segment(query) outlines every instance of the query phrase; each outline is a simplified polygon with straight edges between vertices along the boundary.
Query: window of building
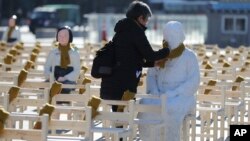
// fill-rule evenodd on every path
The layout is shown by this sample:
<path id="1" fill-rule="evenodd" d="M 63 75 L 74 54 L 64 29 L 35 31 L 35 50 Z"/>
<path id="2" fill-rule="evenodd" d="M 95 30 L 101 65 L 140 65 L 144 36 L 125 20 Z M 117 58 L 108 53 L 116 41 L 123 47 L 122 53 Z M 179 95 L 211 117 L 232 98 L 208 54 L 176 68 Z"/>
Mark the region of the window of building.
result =
<path id="1" fill-rule="evenodd" d="M 246 26 L 245 28 L 246 24 L 245 26 L 246 22 L 245 19 L 236 19 L 236 30 L 239 31 L 244 32 L 246 30 Z"/>
<path id="2" fill-rule="evenodd" d="M 230 33 L 239 34 L 245 34 L 247 33 L 247 29 L 248 21 L 247 16 L 231 15 L 224 15 L 222 18 L 222 33 L 227 33 L 232 34 Z"/>
<path id="3" fill-rule="evenodd" d="M 225 31 L 233 31 L 233 19 L 231 18 L 225 18 L 224 23 L 225 21 L 224 26 Z"/>

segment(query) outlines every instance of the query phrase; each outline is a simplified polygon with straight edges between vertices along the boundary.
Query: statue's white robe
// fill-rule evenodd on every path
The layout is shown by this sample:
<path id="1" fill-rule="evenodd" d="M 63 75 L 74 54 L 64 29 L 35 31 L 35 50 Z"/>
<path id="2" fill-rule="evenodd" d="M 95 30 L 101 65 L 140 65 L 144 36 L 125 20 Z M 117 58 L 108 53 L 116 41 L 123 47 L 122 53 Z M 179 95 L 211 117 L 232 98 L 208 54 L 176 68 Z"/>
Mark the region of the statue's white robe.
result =
<path id="1" fill-rule="evenodd" d="M 195 94 L 199 86 L 200 80 L 200 74 L 198 62 L 196 56 L 192 50 L 185 48 L 185 49 L 180 57 L 170 60 L 165 63 L 165 67 L 160 69 L 156 67 L 148 69 L 147 78 L 147 93 L 155 95 L 163 95 L 161 94 L 167 95 L 166 111 L 164 119 L 164 123 L 166 128 L 166 135 L 165 139 L 169 141 L 180 141 L 180 128 L 182 124 L 184 117 L 194 109 L 196 101 L 195 98 Z M 147 141 L 150 140 L 149 135 L 150 135 L 148 126 L 144 125 L 139 127 L 140 136 L 143 141 Z M 141 102 L 151 104 L 160 104 L 160 101 L 153 100 L 149 99 L 145 99 Z M 138 114 L 142 118 L 153 118 L 158 116 L 142 114 Z"/>

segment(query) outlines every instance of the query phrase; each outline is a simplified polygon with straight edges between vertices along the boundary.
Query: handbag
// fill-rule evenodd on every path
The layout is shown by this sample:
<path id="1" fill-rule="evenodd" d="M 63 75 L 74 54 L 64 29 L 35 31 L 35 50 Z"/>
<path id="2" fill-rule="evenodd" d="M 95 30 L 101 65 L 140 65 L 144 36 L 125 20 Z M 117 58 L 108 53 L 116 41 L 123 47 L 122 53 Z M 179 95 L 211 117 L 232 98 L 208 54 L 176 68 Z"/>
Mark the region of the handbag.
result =
<path id="1" fill-rule="evenodd" d="M 55 66 L 54 71 L 54 76 L 56 80 L 60 77 L 63 77 L 68 74 L 72 72 L 73 71 L 73 67 L 62 68 L 59 66 Z"/>
<path id="2" fill-rule="evenodd" d="M 6 41 L 9 43 L 11 43 L 17 41 L 17 39 L 15 38 L 10 38 Z"/>
<path id="3" fill-rule="evenodd" d="M 95 78 L 99 78 L 108 77 L 112 75 L 116 60 L 115 59 L 115 46 L 113 42 L 111 41 L 106 44 L 102 48 L 98 50 L 95 57 L 93 61 L 91 72 L 91 76 Z"/>

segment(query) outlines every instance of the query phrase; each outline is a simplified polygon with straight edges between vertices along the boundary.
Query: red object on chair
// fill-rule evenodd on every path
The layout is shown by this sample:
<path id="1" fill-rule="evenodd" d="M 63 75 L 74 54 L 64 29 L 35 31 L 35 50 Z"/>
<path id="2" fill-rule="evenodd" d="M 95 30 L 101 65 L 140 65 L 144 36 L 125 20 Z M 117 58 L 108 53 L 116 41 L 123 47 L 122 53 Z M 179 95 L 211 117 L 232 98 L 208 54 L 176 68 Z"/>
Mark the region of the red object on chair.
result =
<path id="1" fill-rule="evenodd" d="M 106 24 L 106 20 L 104 18 L 103 22 L 102 31 L 102 41 L 107 41 L 107 37 Z"/>

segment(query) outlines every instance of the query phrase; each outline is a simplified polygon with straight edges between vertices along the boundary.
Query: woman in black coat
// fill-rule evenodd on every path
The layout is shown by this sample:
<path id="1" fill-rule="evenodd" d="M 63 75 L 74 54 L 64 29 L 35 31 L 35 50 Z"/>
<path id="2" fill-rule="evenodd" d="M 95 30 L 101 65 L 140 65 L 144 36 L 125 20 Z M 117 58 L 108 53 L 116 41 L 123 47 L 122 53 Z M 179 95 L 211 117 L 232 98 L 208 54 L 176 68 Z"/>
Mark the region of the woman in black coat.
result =
<path id="1" fill-rule="evenodd" d="M 132 92 L 136 93 L 138 84 L 142 71 L 142 67 L 153 67 L 156 60 L 162 59 L 168 56 L 169 52 L 170 52 L 168 48 L 163 48 L 158 51 L 154 51 L 151 46 L 145 34 L 146 26 L 148 22 L 149 18 L 152 14 L 150 9 L 147 4 L 139 1 L 133 1 L 130 5 L 126 14 L 126 18 L 119 20 L 114 29 L 115 33 L 113 40 L 115 47 L 116 65 L 112 76 L 108 77 L 102 78 L 100 95 L 102 99 L 115 100 L 121 100 L 124 91 L 128 90 Z M 113 111 L 117 109 L 113 107 Z"/>

